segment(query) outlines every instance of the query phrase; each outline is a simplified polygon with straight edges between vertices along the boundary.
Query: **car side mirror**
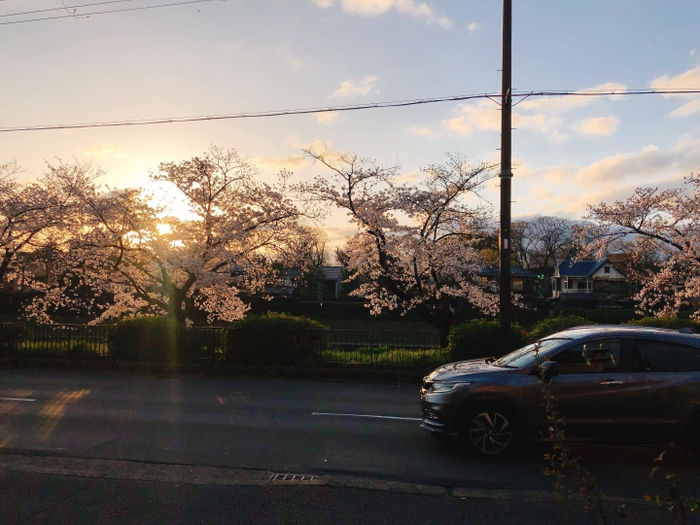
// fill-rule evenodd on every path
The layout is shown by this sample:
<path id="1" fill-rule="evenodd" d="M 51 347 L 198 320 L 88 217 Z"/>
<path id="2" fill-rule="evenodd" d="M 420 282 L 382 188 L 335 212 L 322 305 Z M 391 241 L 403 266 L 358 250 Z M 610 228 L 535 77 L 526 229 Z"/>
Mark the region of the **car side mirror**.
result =
<path id="1" fill-rule="evenodd" d="M 533 370 L 533 373 L 538 376 L 541 380 L 545 380 L 550 379 L 559 375 L 558 364 L 553 361 L 543 361 L 538 367 Z"/>

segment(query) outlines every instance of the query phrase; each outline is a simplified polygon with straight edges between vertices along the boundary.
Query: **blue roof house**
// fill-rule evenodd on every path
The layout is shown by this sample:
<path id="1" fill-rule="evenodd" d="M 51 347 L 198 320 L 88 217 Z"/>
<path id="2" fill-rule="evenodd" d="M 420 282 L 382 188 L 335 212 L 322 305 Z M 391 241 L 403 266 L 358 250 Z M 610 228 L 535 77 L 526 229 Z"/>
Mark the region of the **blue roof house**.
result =
<path id="1" fill-rule="evenodd" d="M 574 262 L 567 260 L 561 262 L 555 270 L 552 279 L 553 298 L 562 298 L 593 299 L 600 295 L 613 296 L 627 295 L 628 291 L 626 276 L 619 270 L 606 258 L 601 261 L 589 260 Z"/>

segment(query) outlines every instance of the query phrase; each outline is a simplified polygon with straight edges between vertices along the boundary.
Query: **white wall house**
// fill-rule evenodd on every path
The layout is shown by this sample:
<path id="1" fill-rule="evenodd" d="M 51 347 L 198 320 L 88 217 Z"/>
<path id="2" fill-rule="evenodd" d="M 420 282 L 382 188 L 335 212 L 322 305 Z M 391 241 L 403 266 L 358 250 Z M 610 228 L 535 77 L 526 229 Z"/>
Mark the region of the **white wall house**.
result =
<path id="1" fill-rule="evenodd" d="M 573 262 L 569 260 L 563 261 L 555 270 L 552 280 L 553 297 L 559 297 L 563 295 L 572 294 L 617 293 L 621 292 L 620 287 L 615 285 L 626 283 L 625 275 L 621 272 L 608 260 L 598 261 L 585 261 Z"/>

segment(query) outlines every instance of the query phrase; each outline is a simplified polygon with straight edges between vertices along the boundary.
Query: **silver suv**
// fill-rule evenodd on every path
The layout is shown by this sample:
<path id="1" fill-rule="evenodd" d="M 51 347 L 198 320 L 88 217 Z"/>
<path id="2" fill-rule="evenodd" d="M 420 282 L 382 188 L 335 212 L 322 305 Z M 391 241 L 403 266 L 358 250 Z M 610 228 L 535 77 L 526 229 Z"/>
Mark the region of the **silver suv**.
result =
<path id="1" fill-rule="evenodd" d="M 443 365 L 424 378 L 420 399 L 423 421 L 421 427 L 436 434 L 449 435 L 455 433 L 464 441 L 468 450 L 479 456 L 500 457 L 511 454 L 523 440 L 544 438 L 548 435 L 544 403 L 542 378 L 546 378 L 566 424 L 566 436 L 609 441 L 644 442 L 683 442 L 700 454 L 700 335 L 664 329 L 626 326 L 585 326 L 556 333 L 502 357 L 457 362 Z"/>

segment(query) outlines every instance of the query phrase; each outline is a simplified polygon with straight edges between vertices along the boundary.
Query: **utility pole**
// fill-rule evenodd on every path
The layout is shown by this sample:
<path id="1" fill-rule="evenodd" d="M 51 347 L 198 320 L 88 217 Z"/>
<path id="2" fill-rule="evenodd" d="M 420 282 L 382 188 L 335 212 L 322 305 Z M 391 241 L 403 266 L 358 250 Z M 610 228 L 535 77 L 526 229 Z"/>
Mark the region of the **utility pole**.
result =
<path id="1" fill-rule="evenodd" d="M 503 0 L 503 44 L 502 55 L 501 140 L 500 203 L 500 216 L 501 216 L 499 241 L 500 245 L 500 324 L 502 332 L 505 336 L 510 335 L 511 317 L 511 190 L 512 168 L 511 164 L 512 148 L 511 140 L 512 130 L 511 124 L 512 88 L 511 74 L 512 70 L 512 0 Z"/>

